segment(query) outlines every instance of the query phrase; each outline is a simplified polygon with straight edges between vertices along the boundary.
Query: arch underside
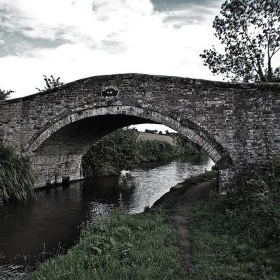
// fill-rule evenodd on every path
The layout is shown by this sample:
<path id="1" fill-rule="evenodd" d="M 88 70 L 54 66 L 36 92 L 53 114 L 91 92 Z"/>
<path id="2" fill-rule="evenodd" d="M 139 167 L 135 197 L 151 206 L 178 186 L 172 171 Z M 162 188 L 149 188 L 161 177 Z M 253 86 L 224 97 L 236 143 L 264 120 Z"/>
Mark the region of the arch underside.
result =
<path id="1" fill-rule="evenodd" d="M 156 123 L 165 125 L 175 130 L 197 145 L 201 147 L 209 156 L 221 169 L 226 168 L 231 164 L 231 160 L 229 156 L 217 141 L 205 134 L 201 128 L 196 129 L 192 124 L 192 129 L 187 121 L 181 120 L 179 121 L 156 112 L 132 106 L 112 106 L 110 107 L 101 107 L 82 110 L 61 118 L 57 122 L 55 120 L 44 127 L 31 139 L 24 149 L 24 153 L 30 156 L 33 161 L 33 165 L 37 165 L 36 170 L 40 173 L 45 172 L 44 169 L 48 169 L 48 174 L 43 175 L 46 177 L 61 176 L 66 176 L 67 170 L 71 170 L 71 173 L 76 174 L 74 177 L 80 177 L 80 166 L 81 158 L 93 144 L 104 136 L 120 128 L 135 124 L 148 123 Z"/>
<path id="2" fill-rule="evenodd" d="M 112 106 L 110 107 L 104 107 L 88 109 L 73 113 L 45 127 L 34 136 L 24 149 L 24 153 L 28 154 L 35 151 L 38 153 L 50 153 L 58 151 L 63 154 L 71 152 L 74 153 L 87 150 L 92 144 L 107 134 L 117 129 L 131 125 L 145 123 L 156 123 L 165 125 L 175 130 L 200 147 L 207 153 L 212 160 L 216 163 L 223 159 L 227 161 L 231 159 L 219 143 L 212 139 L 211 144 L 208 140 L 201 132 L 201 129 L 197 132 L 183 124 L 183 120 L 178 121 L 162 115 L 156 112 L 152 112 L 144 109 L 130 106 Z"/>

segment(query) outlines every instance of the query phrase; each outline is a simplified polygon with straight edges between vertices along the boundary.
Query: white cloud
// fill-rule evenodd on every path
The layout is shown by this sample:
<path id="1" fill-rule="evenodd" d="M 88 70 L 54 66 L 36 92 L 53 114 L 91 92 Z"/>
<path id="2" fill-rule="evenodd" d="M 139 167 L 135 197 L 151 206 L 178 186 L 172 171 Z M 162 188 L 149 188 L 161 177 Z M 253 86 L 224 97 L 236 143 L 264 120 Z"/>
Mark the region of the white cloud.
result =
<path id="1" fill-rule="evenodd" d="M 189 25 L 185 23 L 191 15 L 189 10 L 174 13 L 177 22 L 166 20 L 167 16 L 166 12 L 154 12 L 151 0 L 59 0 L 13 0 L 9 1 L 0 0 L 0 5 L 3 4 L 11 20 L 3 22 L 7 30 L 19 30 L 27 37 L 26 42 L 21 42 L 24 46 L 28 55 L 8 56 L 0 58 L 0 87 L 4 89 L 12 89 L 18 92 L 12 95 L 15 97 L 35 93 L 35 87 L 43 87 L 42 74 L 60 76 L 62 81 L 68 82 L 89 76 L 107 74 L 131 72 L 153 74 L 184 76 L 196 78 L 212 78 L 209 70 L 202 65 L 202 59 L 198 56 L 203 50 L 213 44 L 214 38 L 212 34 L 211 23 L 216 12 L 211 10 L 205 14 L 201 13 L 199 24 Z M 28 38 L 41 38 L 53 40 L 66 39 L 67 43 L 63 42 L 57 47 L 42 48 L 42 46 L 36 48 L 28 45 Z"/>

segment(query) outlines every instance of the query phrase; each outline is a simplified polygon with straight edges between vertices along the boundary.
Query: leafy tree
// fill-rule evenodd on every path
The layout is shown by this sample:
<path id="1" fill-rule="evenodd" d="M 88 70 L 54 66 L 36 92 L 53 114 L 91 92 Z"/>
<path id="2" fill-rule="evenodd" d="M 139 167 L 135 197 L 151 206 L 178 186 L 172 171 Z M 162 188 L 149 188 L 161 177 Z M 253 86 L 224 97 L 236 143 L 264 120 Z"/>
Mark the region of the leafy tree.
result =
<path id="1" fill-rule="evenodd" d="M 35 88 L 40 92 L 42 92 L 56 88 L 62 87 L 61 86 L 65 83 L 61 82 L 60 81 L 60 77 L 56 78 L 55 79 L 53 75 L 52 75 L 49 77 L 47 77 L 46 75 L 42 75 L 44 76 L 45 86 L 43 89 Z"/>
<path id="2" fill-rule="evenodd" d="M 228 79 L 235 81 L 256 82 L 267 82 L 280 81 L 280 67 L 273 69 L 272 65 L 272 61 L 276 54 L 280 49 L 280 0 L 227 0 L 221 7 L 220 16 L 216 16 L 213 25 L 216 31 L 214 34 L 220 41 L 224 48 L 224 52 L 221 53 L 214 48 L 204 50 L 204 53 L 200 55 L 204 60 L 204 65 L 208 66 L 213 74 L 222 74 Z"/>
<path id="3" fill-rule="evenodd" d="M 14 92 L 15 91 L 9 90 L 1 90 L 0 88 L 0 101 L 6 100 L 10 95 L 10 94 Z"/>
<path id="4" fill-rule="evenodd" d="M 90 148 L 88 152 L 84 156 L 82 162 L 82 166 L 85 177 L 97 177 L 115 175 L 119 173 L 123 169 L 131 168 L 131 166 L 137 162 L 139 150 L 137 147 L 137 140 L 140 133 L 135 129 L 127 129 L 129 130 L 120 129 L 108 135 L 103 138 Z"/>

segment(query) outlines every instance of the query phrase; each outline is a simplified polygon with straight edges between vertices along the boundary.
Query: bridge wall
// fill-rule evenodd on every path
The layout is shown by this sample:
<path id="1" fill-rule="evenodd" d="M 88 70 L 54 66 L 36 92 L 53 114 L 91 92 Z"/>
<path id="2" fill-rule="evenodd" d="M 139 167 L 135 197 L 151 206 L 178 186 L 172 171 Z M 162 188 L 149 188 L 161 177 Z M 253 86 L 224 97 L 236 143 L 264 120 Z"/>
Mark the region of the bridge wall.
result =
<path id="1" fill-rule="evenodd" d="M 162 123 L 176 130 L 201 146 L 218 165 L 220 169 L 220 182 L 223 189 L 227 189 L 237 185 L 240 178 L 247 174 L 257 172 L 267 167 L 272 157 L 279 157 L 280 145 L 280 86 L 276 84 L 261 85 L 257 84 L 237 84 L 197 80 L 185 78 L 131 74 L 92 77 L 67 84 L 58 89 L 4 102 L 0 106 L 0 140 L 7 144 L 12 146 L 19 152 L 31 157 L 35 173 L 37 174 L 39 183 L 68 175 L 72 179 L 77 179 L 80 175 L 80 158 L 86 152 L 90 145 L 108 133 L 126 125 L 149 122 Z M 118 95 L 105 98 L 101 93 L 103 88 L 112 86 L 118 88 Z"/>

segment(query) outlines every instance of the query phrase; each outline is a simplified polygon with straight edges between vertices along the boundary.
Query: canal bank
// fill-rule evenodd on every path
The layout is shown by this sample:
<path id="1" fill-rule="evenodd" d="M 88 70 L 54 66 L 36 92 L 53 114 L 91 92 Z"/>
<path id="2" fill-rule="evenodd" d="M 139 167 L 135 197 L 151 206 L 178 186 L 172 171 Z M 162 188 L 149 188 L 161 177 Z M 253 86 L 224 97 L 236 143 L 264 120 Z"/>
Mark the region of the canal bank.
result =
<path id="1" fill-rule="evenodd" d="M 0 217 L 3 228 L 0 234 L 0 251 L 2 252 L 0 262 L 0 275 L 7 272 L 25 271 L 30 266 L 30 270 L 34 269 L 34 264 L 38 260 L 64 250 L 74 245 L 80 234 L 80 225 L 87 220 L 97 220 L 101 217 L 106 216 L 119 207 L 120 197 L 126 213 L 141 213 L 146 206 L 150 206 L 172 187 L 187 177 L 209 170 L 214 163 L 205 155 L 189 155 L 185 157 L 141 164 L 138 168 L 131 170 L 132 180 L 123 185 L 117 177 L 98 178 L 75 183 L 70 185 L 69 189 L 56 188 L 49 191 L 37 193 L 37 199 L 24 204 L 6 205 L 0 209 Z M 11 277 L 3 279 L 15 279 Z"/>
<path id="2" fill-rule="evenodd" d="M 279 193 L 279 174 L 269 175 L 250 182 L 251 188 L 248 184 L 246 192 L 230 194 L 226 196 L 214 196 L 209 200 L 212 186 L 210 182 L 195 185 L 193 179 L 189 180 L 191 184 L 177 186 L 162 199 L 152 209 L 148 209 L 143 213 L 132 215 L 124 215 L 119 213 L 110 219 L 106 219 L 98 225 L 92 223 L 87 227 L 88 235 L 82 236 L 80 244 L 72 248 L 68 254 L 45 264 L 31 279 L 86 279 L 100 279 L 104 280 L 119 279 L 125 280 L 136 279 L 184 279 L 195 280 L 218 279 L 279 279 L 280 271 L 279 258 L 280 222 Z M 125 236 L 124 240 L 118 240 L 121 236 Z M 81 257 L 77 263 L 77 253 Z M 95 263 L 92 256 L 99 260 Z M 104 263 L 104 258 L 109 261 Z"/>
<path id="3" fill-rule="evenodd" d="M 68 254 L 47 262 L 28 279 L 100 279 L 104 280 L 115 279 L 129 280 L 134 279 L 166 279 L 175 280 L 187 279 L 190 263 L 191 250 L 189 228 L 189 221 L 192 214 L 193 206 L 208 199 L 211 186 L 210 182 L 206 182 L 195 185 L 183 184 L 164 195 L 164 199 L 160 199 L 153 208 L 146 209 L 143 213 L 132 215 L 125 215 L 121 209 L 106 219 L 96 223 L 88 223 L 85 227 L 79 243 L 69 250 Z M 209 171 L 211 179 L 216 175 Z"/>

